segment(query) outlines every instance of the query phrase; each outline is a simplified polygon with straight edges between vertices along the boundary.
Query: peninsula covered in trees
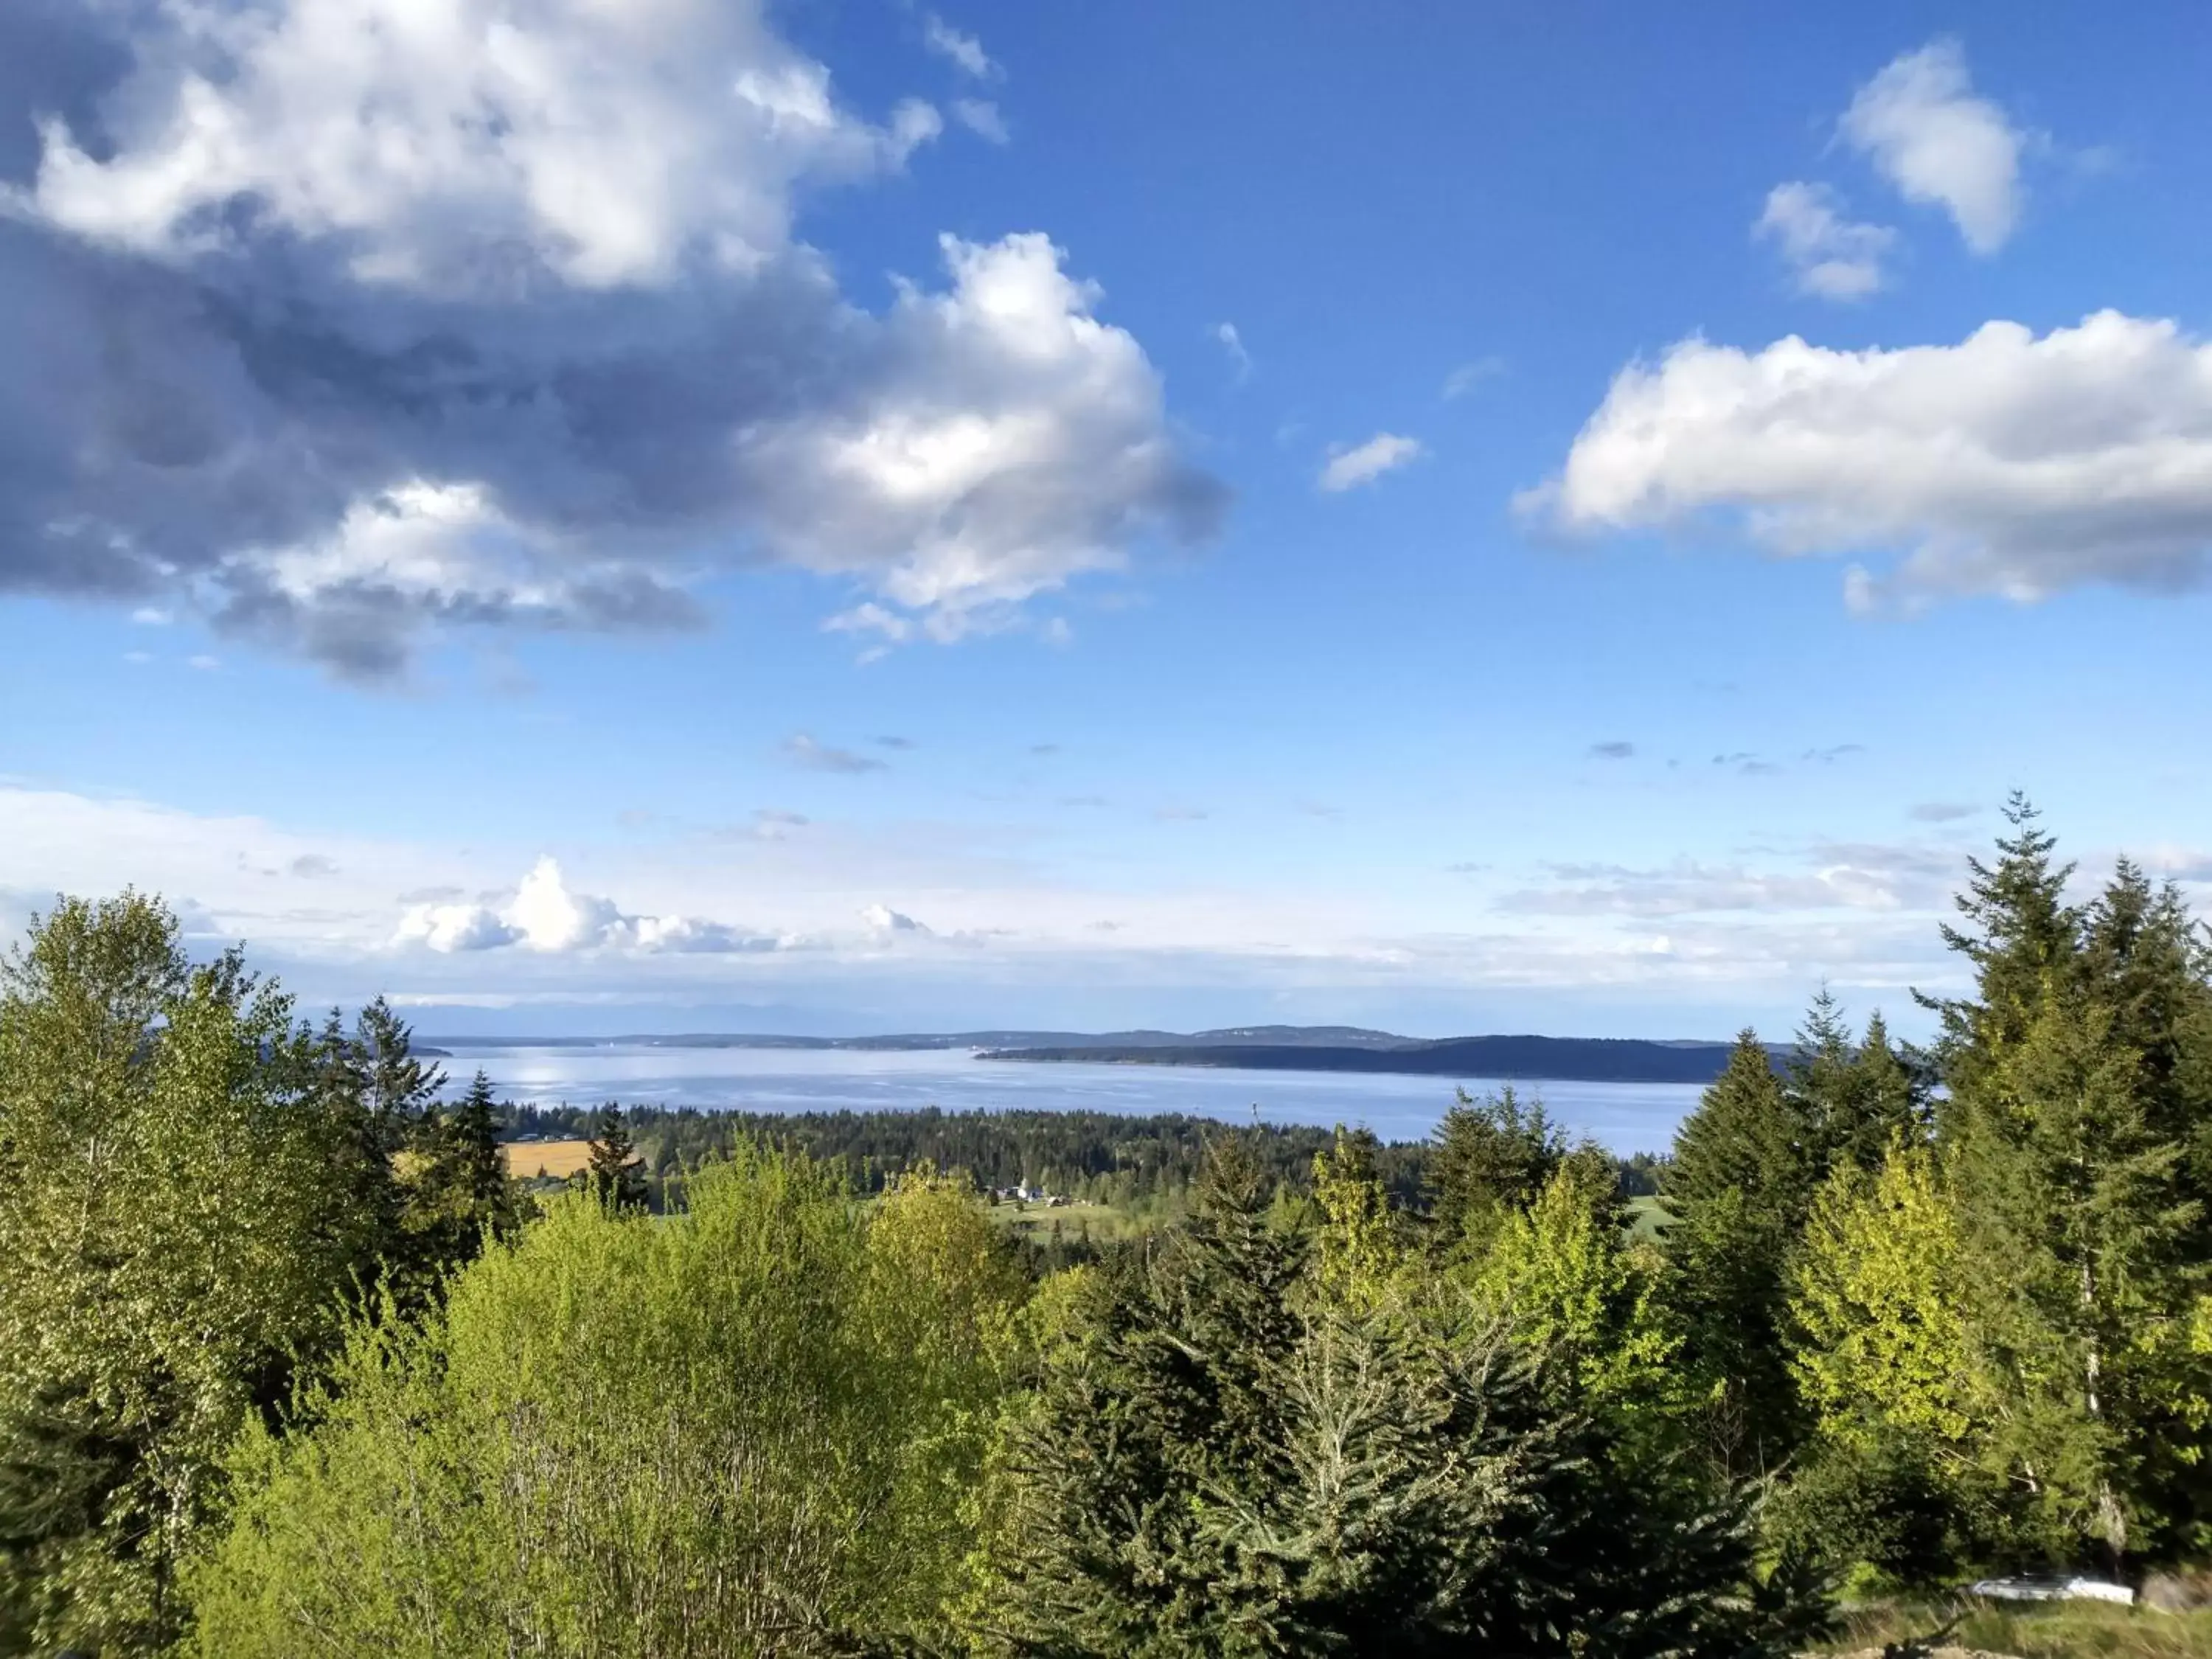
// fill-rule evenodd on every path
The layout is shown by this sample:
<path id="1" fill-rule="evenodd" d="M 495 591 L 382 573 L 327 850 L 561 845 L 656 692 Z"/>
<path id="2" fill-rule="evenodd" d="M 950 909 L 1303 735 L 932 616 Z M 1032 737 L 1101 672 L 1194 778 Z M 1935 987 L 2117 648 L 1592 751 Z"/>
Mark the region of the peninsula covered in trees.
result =
<path id="1" fill-rule="evenodd" d="M 1782 1057 L 1747 1030 L 1663 1158 L 1623 1163 L 1569 1136 L 1526 1096 L 1450 1101 L 1423 1146 L 1158 1119 L 1126 1132 L 915 1114 L 907 1132 L 852 1114 L 802 1121 L 605 1111 L 557 1126 L 507 1111 L 482 1079 L 453 1101 L 388 1007 L 308 1021 L 237 952 L 195 962 L 156 899 L 62 900 L 0 969 L 0 1653 L 480 1656 L 1437 1654 L 1778 1656 L 1826 1640 L 1839 1599 L 1909 1594 L 2001 1571 L 2064 1566 L 2134 1577 L 2212 1553 L 2212 966 L 2184 899 L 2124 863 L 2086 892 L 2027 805 L 1991 855 L 1970 867 L 1948 941 L 1971 976 L 1922 1051 L 1820 997 Z M 982 1200 L 1013 1161 L 1156 1195 L 1154 1222 L 1065 1265 L 1018 1254 Z M 499 1141 L 553 1126 L 592 1134 L 596 1154 L 573 1187 L 534 1194 L 505 1178 Z M 1660 1197 L 1633 1226 L 1626 1192 L 1656 1178 Z"/>
<path id="2" fill-rule="evenodd" d="M 1353 1072 L 1460 1077 L 1510 1077 L 1525 1080 L 1706 1084 L 1722 1073 L 1730 1055 L 1726 1043 L 1515 1036 L 1469 1036 L 1434 1040 L 1396 1039 L 1386 1044 L 1285 1041 L 1258 1033 L 1236 1034 L 1233 1040 L 1132 1043 L 1104 1040 L 1087 1042 L 1010 1046 L 986 1050 L 980 1058 L 991 1060 L 1172 1065 L 1248 1069 Z"/>

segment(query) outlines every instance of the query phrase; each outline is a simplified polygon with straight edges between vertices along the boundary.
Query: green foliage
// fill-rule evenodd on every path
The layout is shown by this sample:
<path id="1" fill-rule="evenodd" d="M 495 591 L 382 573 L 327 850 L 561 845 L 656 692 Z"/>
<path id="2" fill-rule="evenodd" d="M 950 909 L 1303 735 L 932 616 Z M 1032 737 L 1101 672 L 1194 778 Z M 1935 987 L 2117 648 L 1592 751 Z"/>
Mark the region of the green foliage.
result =
<path id="1" fill-rule="evenodd" d="M 1528 1205 L 1541 1191 L 1569 1153 L 1565 1135 L 1547 1116 L 1540 1101 L 1523 1103 L 1510 1085 L 1477 1101 L 1461 1090 L 1438 1127 L 1426 1170 L 1431 1214 L 1444 1246 L 1479 1255 L 1504 1216 Z"/>
<path id="2" fill-rule="evenodd" d="M 647 1207 L 648 1191 L 642 1170 L 636 1164 L 635 1146 L 618 1107 L 611 1102 L 603 1107 L 596 1118 L 588 1166 L 583 1175 L 583 1185 L 604 1204 L 619 1210 L 639 1210 Z"/>
<path id="3" fill-rule="evenodd" d="M 283 1398 L 295 1360 L 330 1340 L 340 1298 L 375 1243 L 357 1122 L 318 1091 L 313 1045 L 293 1030 L 287 1000 L 245 972 L 236 951 L 194 967 L 181 951 L 175 917 L 156 901 L 131 894 L 98 905 L 64 900 L 0 967 L 0 1143 L 10 1178 L 0 1186 L 0 1629 L 15 1626 L 38 1649 L 131 1651 L 158 1648 L 181 1626 L 174 1575 L 220 1496 L 219 1462 L 242 1425 Z"/>
<path id="4" fill-rule="evenodd" d="M 487 1241 L 511 1236 L 520 1219 L 516 1200 L 500 1148 L 501 1123 L 489 1078 L 479 1069 L 460 1102 L 428 1112 L 416 1126 L 403 1224 L 413 1263 L 431 1276 L 471 1260 Z"/>
<path id="5" fill-rule="evenodd" d="M 1509 1315 L 1515 1340 L 1545 1361 L 1553 1376 L 1566 1385 L 1573 1410 L 1605 1413 L 1624 1427 L 1636 1416 L 1660 1409 L 1680 1338 L 1662 1326 L 1654 1303 L 1661 1264 L 1654 1251 L 1631 1243 L 1608 1170 L 1587 1158 L 1568 1158 L 1527 1208 L 1507 1215 L 1473 1279 L 1486 1303 Z"/>
<path id="6" fill-rule="evenodd" d="M 1384 1302 L 1407 1262 L 1407 1242 L 1401 1218 L 1392 1212 L 1376 1166 L 1376 1139 L 1370 1132 L 1338 1127 L 1334 1151 L 1317 1153 L 1313 1163 L 1313 1198 L 1322 1221 L 1316 1237 L 1316 1268 L 1323 1292 L 1351 1309 L 1371 1310 Z"/>
<path id="7" fill-rule="evenodd" d="M 1605 1431 L 1551 1409 L 1536 1357 L 1500 1321 L 1474 1311 L 1442 1323 L 1408 1305 L 1349 1306 L 1316 1277 L 1307 1237 L 1272 1224 L 1263 1182 L 1231 1146 L 1211 1170 L 1189 1225 L 1152 1256 L 1088 1280 L 1075 1334 L 1051 1349 L 1009 1454 L 1021 1480 L 1002 1620 L 979 1632 L 987 1645 L 1017 1653 L 1124 1656 L 1492 1652 L 1526 1655 L 1745 1654 L 1774 1651 L 1802 1632 L 1808 1599 L 1793 1580 L 1753 1585 L 1747 1511 L 1739 1499 L 1706 1512 L 1681 1512 L 1623 1479 Z"/>
<path id="8" fill-rule="evenodd" d="M 1945 1085 L 1931 1149 L 1902 1129 L 1877 1176 L 1844 1166 L 1814 1208 L 1795 1279 L 1793 1370 L 1819 1420 L 1825 1461 L 1866 1465 L 1879 1454 L 1908 1457 L 1938 1477 L 1986 1557 L 2121 1559 L 2201 1545 L 2207 1516 L 2205 1429 L 2212 1420 L 2212 1372 L 2191 1334 L 2203 1320 L 2212 1253 L 2202 1144 L 2212 1033 L 2204 948 L 2180 900 L 2124 863 L 2100 897 L 2083 907 L 2063 899 L 2072 866 L 2060 864 L 2032 808 L 2016 798 L 1995 861 L 1977 862 L 1949 941 L 1975 971 L 1975 994 L 1940 1002 Z"/>
<path id="9" fill-rule="evenodd" d="M 1802 1439 L 1803 1425 L 1779 1340 L 1786 1268 L 1815 1175 L 1802 1119 L 1754 1032 L 1741 1033 L 1727 1067 L 1678 1132 L 1666 1195 L 1677 1217 L 1667 1235 L 1674 1275 L 1667 1297 L 1682 1331 L 1693 1386 L 1705 1403 L 1704 1443 L 1725 1479 L 1777 1471 Z"/>
<path id="10" fill-rule="evenodd" d="M 1966 1324 L 1960 1216 L 1937 1177 L 1935 1153 L 1899 1144 L 1876 1175 L 1869 1176 L 1856 1164 L 1840 1165 L 1814 1205 L 1793 1276 L 1791 1306 L 1796 1328 L 1790 1365 L 1826 1437 L 1863 1449 L 1903 1437 L 1953 1460 L 1988 1416 L 1990 1402 L 1978 1396 L 1978 1357 Z"/>
<path id="11" fill-rule="evenodd" d="M 748 1153 L 698 1174 L 684 1214 L 652 1222 L 575 1196 L 465 1269 L 423 1323 L 357 1322 L 331 1382 L 304 1396 L 299 1428 L 282 1437 L 251 1433 L 238 1453 L 240 1494 L 231 1529 L 196 1571 L 199 1651 L 228 1659 L 316 1651 L 404 1655 L 730 1655 L 838 1653 L 939 1629 L 969 1541 L 963 1496 L 975 1480 L 1002 1378 L 1016 1281 L 969 1196 L 927 1177 L 905 1184 L 870 1220 L 820 1169 L 803 1159 Z"/>
<path id="12" fill-rule="evenodd" d="M 1800 1127 L 1805 1156 L 1813 1169 L 1820 1174 L 1845 1163 L 1869 1171 L 1880 1166 L 1893 1144 L 1924 1139 L 1929 1115 L 1929 1085 L 1921 1067 L 1894 1048 L 1879 1011 L 1870 1017 L 1863 1040 L 1854 1042 L 1839 1005 L 1824 988 L 1816 998 L 1798 1036 L 1784 1085 Z"/>
<path id="13" fill-rule="evenodd" d="M 2043 1560 L 2118 1566 L 2212 1547 L 2212 951 L 2179 895 L 2126 865 L 2082 904 L 2030 808 L 2017 800 L 1995 860 L 1975 864 L 1951 939 L 1975 985 L 1943 1002 L 1934 1054 L 1899 1048 L 1877 1015 L 1858 1038 L 1823 991 L 1782 1064 L 1747 1030 L 1663 1161 L 1573 1147 L 1536 1103 L 1461 1095 L 1429 1145 L 1097 1114 L 707 1115 L 673 1110 L 502 1113 L 483 1075 L 452 1105 L 384 1004 L 309 1029 L 232 953 L 195 967 L 158 902 L 64 903 L 0 971 L 0 1651 L 618 1655 L 907 1652 L 1117 1656 L 1356 1652 L 1755 1656 L 1801 1647 L 1819 1625 L 1829 1570 L 1875 1589 Z M 504 1173 L 501 1133 L 558 1127 L 594 1139 L 586 1189 L 526 1214 Z M 1018 1250 L 976 1192 L 1020 1180 L 1082 1201 L 1029 1216 L 1041 1236 Z"/>

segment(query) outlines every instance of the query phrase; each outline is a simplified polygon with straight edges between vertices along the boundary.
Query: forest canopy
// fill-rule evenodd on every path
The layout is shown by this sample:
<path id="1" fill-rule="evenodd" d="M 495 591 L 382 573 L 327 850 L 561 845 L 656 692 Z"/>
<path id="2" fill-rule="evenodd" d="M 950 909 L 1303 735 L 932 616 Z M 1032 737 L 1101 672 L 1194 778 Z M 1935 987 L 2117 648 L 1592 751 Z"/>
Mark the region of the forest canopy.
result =
<path id="1" fill-rule="evenodd" d="M 1637 1656 L 1784 1655 L 1819 1636 L 1839 1595 L 1947 1584 L 1981 1572 L 2051 1565 L 2130 1575 L 2212 1550 L 2212 960 L 2182 896 L 2127 864 L 2086 886 L 2024 802 L 1990 858 L 1972 863 L 1948 939 L 1966 988 L 1925 1004 L 1936 1038 L 1920 1049 L 1820 994 L 1783 1061 L 1750 1030 L 1663 1156 L 1622 1162 L 1512 1093 L 1446 1102 L 1430 1141 L 1075 1114 L 757 1115 L 507 1108 L 484 1078 L 450 1090 L 386 1005 L 307 1020 L 238 950 L 197 960 L 159 899 L 60 900 L 0 968 L 0 1653 L 1170 1656 L 1385 1652 Z M 1128 1223 L 1052 1253 L 1021 1241 L 991 1193 L 1042 1187 Z M 594 1143 L 574 1182 L 511 1182 L 502 1140 L 571 1131 Z"/>

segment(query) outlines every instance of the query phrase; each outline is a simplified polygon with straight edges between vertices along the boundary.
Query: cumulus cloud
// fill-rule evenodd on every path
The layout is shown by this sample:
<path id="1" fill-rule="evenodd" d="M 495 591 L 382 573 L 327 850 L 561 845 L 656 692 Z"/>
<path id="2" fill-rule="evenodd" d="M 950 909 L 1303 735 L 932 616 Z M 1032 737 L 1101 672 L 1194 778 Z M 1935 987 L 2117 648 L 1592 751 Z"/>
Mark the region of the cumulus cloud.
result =
<path id="1" fill-rule="evenodd" d="M 863 908 L 860 914 L 862 920 L 872 930 L 885 934 L 928 934 L 931 930 L 910 915 L 878 903 L 873 903 Z"/>
<path id="2" fill-rule="evenodd" d="M 876 380 L 842 411 L 759 427 L 738 448 L 738 473 L 751 483 L 763 530 L 787 559 L 820 571 L 866 577 L 901 622 L 909 612 L 923 632 L 942 640 L 1006 625 L 1020 603 L 1085 571 L 1120 568 L 1126 545 L 1144 529 L 1158 525 L 1187 539 L 1209 533 L 1223 501 L 1218 486 L 1181 464 L 1166 439 L 1158 378 L 1133 337 L 1091 317 L 1096 290 L 1061 270 L 1058 252 L 1043 235 L 1023 234 L 988 246 L 941 239 L 954 288 L 941 295 L 904 285 L 884 326 L 892 348 Z"/>
<path id="3" fill-rule="evenodd" d="M 1769 194 L 1753 234 L 1776 243 L 1791 269 L 1798 291 L 1818 297 L 1846 301 L 1866 298 L 1884 286 L 1883 258 L 1895 240 L 1894 230 L 1845 218 L 1834 192 L 1824 185 L 1793 181 L 1777 185 Z"/>
<path id="4" fill-rule="evenodd" d="M 1422 457 L 1426 453 L 1424 446 L 1414 438 L 1387 433 L 1379 433 L 1358 446 L 1333 451 L 1318 477 L 1319 487 L 1326 492 L 1339 493 L 1371 482 Z"/>
<path id="5" fill-rule="evenodd" d="M 1094 316 L 1098 296 L 1042 234 L 943 246 L 946 287 L 900 283 L 887 312 L 857 309 L 790 227 L 800 192 L 893 171 L 942 128 L 936 110 L 910 100 L 871 121 L 837 100 L 825 69 L 782 41 L 754 0 L 424 0 L 400 9 L 307 0 L 150 0 L 136 7 L 0 8 L 0 58 L 51 66 L 38 80 L 0 78 L 0 129 L 34 137 L 0 149 L 0 586 L 104 597 L 151 609 L 179 602 L 362 678 L 396 672 L 428 626 L 650 629 L 697 623 L 696 582 L 742 562 L 781 559 L 857 586 L 882 614 L 938 639 L 1000 623 L 1031 596 L 1120 562 L 1143 536 L 1206 534 L 1224 493 L 1174 453 L 1156 373 L 1133 337 Z"/>
<path id="6" fill-rule="evenodd" d="M 2104 582 L 2169 590 L 2201 582 L 2212 543 L 2212 347 L 2187 337 L 2174 323 L 2106 312 L 2040 337 L 2016 323 L 1990 322 L 1956 345 L 1838 352 L 1790 337 L 1754 353 L 1688 339 L 1656 362 L 1631 364 L 1574 441 L 1561 474 L 1520 498 L 1522 508 L 1568 530 L 1597 532 L 1664 526 L 1719 511 L 1762 547 L 1784 555 L 1903 554 L 1889 577 L 1859 572 L 1850 595 L 1864 609 L 1891 597 L 1911 605 L 1944 595 L 1988 593 L 2027 601 L 2084 583 Z"/>
<path id="7" fill-rule="evenodd" d="M 1858 91 L 1841 122 L 1842 134 L 1911 202 L 1941 206 L 1949 214 L 1967 245 L 1978 253 L 1992 253 L 2010 237 L 2021 209 L 2020 161 L 2027 138 L 1996 103 L 1974 94 L 1963 51 L 1955 40 L 1939 40 L 1895 59 Z"/>
<path id="8" fill-rule="evenodd" d="M 987 53 L 977 38 L 952 27 L 940 16 L 932 12 L 925 21 L 923 40 L 925 46 L 933 53 L 943 58 L 966 74 L 979 78 L 989 78 L 1000 73 L 997 66 Z"/>
<path id="9" fill-rule="evenodd" d="M 887 762 L 842 748 L 821 744 L 806 732 L 798 732 L 787 738 L 782 747 L 786 757 L 803 769 L 836 774 L 856 775 L 887 769 Z"/>
<path id="10" fill-rule="evenodd" d="M 411 905 L 402 918 L 394 942 L 421 945 L 441 953 L 477 951 L 516 945 L 539 953 L 562 954 L 605 948 L 652 953 L 720 953 L 775 950 L 777 939 L 696 917 L 637 915 L 623 913 L 611 900 L 570 890 L 554 858 L 541 858 L 507 901 L 500 905 L 431 901 Z"/>

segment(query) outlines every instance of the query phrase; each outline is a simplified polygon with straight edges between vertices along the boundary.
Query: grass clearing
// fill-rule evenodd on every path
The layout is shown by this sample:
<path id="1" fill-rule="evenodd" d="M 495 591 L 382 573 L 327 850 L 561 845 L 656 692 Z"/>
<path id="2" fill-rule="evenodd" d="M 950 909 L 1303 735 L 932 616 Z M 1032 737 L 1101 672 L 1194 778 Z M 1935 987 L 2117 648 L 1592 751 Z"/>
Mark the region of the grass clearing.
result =
<path id="1" fill-rule="evenodd" d="M 1008 1202 L 991 1205 L 988 1214 L 994 1224 L 1035 1242 L 1048 1238 L 1056 1223 L 1065 1237 L 1074 1237 L 1086 1231 L 1092 1241 L 1102 1243 L 1138 1235 L 1153 1224 L 1112 1206 L 1079 1201 L 1054 1207 L 1036 1203 L 1018 1204 Z"/>
<path id="2" fill-rule="evenodd" d="M 1859 1609 L 1847 1614 L 1836 1638 L 1816 1651 L 1825 1655 L 1881 1655 L 1886 1645 L 1926 1641 L 1949 1626 L 1937 1650 L 1953 1647 L 2023 1659 L 2212 1659 L 2212 1610 L 2177 1614 L 2085 1601 L 2001 1607 L 1988 1603 L 1886 1605 Z"/>

